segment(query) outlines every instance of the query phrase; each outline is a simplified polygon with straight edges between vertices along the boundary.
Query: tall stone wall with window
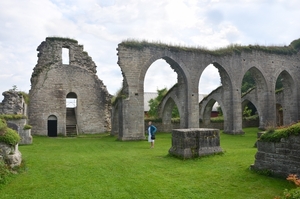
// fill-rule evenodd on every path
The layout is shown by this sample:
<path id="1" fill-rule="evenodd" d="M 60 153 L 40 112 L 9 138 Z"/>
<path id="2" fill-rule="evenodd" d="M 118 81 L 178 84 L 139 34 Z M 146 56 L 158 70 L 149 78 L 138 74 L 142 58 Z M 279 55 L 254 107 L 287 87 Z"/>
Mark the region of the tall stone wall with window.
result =
<path id="1" fill-rule="evenodd" d="M 110 131 L 111 127 L 110 122 L 110 111 L 111 107 L 110 102 L 111 95 L 107 91 L 106 87 L 96 74 L 96 66 L 87 52 L 83 51 L 83 46 L 78 44 L 74 39 L 49 37 L 37 47 L 38 55 L 38 60 L 31 77 L 31 88 L 29 93 L 30 97 L 29 110 L 29 119 L 32 126 L 32 134 L 39 135 L 48 135 L 49 125 L 49 120 L 55 120 L 57 134 L 66 135 L 66 99 L 68 95 L 76 96 L 76 105 L 75 110 L 77 130 L 81 133 L 98 133 Z M 69 63 L 63 65 L 62 54 L 63 47 L 69 51 Z"/>

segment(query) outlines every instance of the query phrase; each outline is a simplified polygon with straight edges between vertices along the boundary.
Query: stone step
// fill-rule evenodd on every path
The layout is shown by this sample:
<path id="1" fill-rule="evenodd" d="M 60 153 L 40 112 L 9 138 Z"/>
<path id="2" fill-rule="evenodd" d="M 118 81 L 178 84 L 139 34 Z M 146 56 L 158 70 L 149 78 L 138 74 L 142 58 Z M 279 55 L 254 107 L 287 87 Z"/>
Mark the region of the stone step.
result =
<path id="1" fill-rule="evenodd" d="M 77 126 L 75 125 L 66 125 L 66 135 L 69 136 L 77 136 Z"/>

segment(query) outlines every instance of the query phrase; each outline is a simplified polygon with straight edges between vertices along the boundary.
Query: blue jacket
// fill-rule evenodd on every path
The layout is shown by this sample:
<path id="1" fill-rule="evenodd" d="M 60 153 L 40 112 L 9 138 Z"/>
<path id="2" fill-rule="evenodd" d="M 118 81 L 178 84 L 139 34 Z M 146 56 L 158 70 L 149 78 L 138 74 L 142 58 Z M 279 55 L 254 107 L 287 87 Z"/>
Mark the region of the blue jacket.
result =
<path id="1" fill-rule="evenodd" d="M 150 127 L 150 133 L 151 135 L 155 135 L 155 134 L 157 130 L 157 129 L 154 125 L 150 125 L 149 129 Z"/>

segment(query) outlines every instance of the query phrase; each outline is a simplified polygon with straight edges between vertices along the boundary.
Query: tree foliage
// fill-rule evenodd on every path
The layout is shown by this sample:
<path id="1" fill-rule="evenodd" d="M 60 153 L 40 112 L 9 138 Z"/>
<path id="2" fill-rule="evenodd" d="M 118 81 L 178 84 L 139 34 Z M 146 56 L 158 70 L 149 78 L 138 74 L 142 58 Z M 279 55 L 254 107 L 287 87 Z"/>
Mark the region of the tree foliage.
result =
<path id="1" fill-rule="evenodd" d="M 150 108 L 148 112 L 148 116 L 154 118 L 158 118 L 158 107 L 165 95 L 167 94 L 168 90 L 167 88 L 162 88 L 164 89 L 157 89 L 158 96 L 156 98 L 148 100 L 149 106 Z M 174 106 L 173 110 L 172 111 L 172 118 L 178 118 L 179 116 L 179 112 L 177 106 Z"/>

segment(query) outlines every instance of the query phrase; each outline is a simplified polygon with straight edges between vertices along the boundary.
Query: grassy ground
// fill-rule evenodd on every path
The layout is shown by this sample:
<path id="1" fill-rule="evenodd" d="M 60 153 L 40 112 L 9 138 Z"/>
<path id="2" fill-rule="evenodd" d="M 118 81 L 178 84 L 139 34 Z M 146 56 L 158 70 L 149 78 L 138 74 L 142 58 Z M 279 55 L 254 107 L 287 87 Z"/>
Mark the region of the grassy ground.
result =
<path id="1" fill-rule="evenodd" d="M 92 135 L 75 138 L 64 138 L 34 137 L 33 145 L 18 146 L 26 162 L 27 171 L 14 177 L 8 184 L 0 188 L 0 198 L 120 198 L 161 198 L 178 199 L 182 198 L 221 199 L 267 199 L 282 194 L 283 190 L 293 188 L 292 184 L 283 179 L 274 178 L 260 175 L 250 170 L 249 166 L 254 163 L 254 156 L 257 150 L 253 146 L 256 140 L 256 129 L 248 128 L 244 136 L 236 136 L 221 134 L 221 144 L 224 154 L 189 160 L 182 160 L 168 156 L 168 151 L 171 146 L 171 133 L 158 133 L 154 150 L 150 148 L 150 144 L 145 141 L 136 141 L 126 142 L 116 141 L 116 138 L 108 135 Z"/>

